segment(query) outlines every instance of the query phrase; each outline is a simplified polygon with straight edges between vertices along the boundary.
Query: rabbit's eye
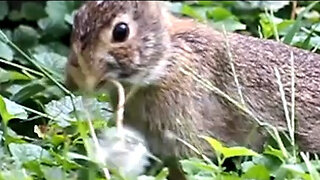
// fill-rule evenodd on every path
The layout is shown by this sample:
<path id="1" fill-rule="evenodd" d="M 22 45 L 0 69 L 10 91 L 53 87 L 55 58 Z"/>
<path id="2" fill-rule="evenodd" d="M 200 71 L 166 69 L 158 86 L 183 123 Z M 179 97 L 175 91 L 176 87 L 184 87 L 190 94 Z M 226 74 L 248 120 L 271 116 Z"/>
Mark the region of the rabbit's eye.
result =
<path id="1" fill-rule="evenodd" d="M 113 41 L 116 42 L 124 42 L 127 38 L 129 34 L 129 28 L 127 24 L 125 23 L 121 22 L 117 24 L 114 27 L 112 35 L 113 37 Z"/>

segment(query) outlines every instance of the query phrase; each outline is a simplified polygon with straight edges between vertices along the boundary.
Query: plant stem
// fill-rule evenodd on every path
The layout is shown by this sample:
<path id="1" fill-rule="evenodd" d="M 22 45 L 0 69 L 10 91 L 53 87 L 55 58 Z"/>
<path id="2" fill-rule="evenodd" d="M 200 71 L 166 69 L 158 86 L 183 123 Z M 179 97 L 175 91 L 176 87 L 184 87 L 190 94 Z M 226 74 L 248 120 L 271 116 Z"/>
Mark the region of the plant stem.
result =
<path id="1" fill-rule="evenodd" d="M 6 64 L 20 69 L 34 74 L 39 76 L 44 77 L 44 74 L 40 72 L 34 70 L 24 66 L 20 65 L 16 63 L 11 62 L 4 59 L 0 58 L 0 62 Z"/>

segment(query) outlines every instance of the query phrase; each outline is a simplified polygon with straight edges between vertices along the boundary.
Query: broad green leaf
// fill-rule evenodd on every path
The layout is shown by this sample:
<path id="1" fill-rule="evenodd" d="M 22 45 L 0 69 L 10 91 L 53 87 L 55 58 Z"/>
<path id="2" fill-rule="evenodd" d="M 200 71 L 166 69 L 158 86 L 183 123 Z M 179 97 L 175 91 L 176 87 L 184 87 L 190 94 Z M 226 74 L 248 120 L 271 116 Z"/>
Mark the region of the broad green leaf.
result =
<path id="1" fill-rule="evenodd" d="M 22 4 L 21 10 L 21 14 L 28 20 L 33 20 L 31 21 L 37 20 L 46 16 L 44 9 L 40 3 L 32 2 L 26 2 Z"/>
<path id="2" fill-rule="evenodd" d="M 320 32 L 320 21 L 319 23 L 313 24 L 311 28 L 314 29 L 314 31 L 319 32 Z"/>
<path id="3" fill-rule="evenodd" d="M 268 147 L 264 150 L 264 154 L 268 154 L 274 156 L 278 158 L 283 162 L 285 162 L 285 156 L 284 156 L 282 151 L 274 148 L 271 146 L 266 146 Z"/>
<path id="4" fill-rule="evenodd" d="M 242 177 L 242 178 L 247 179 L 264 180 L 269 180 L 270 178 L 270 173 L 266 167 L 262 165 L 256 165 L 247 170 L 243 176 Z"/>
<path id="5" fill-rule="evenodd" d="M 3 20 L 7 15 L 9 11 L 7 1 L 0 1 L 0 20 Z"/>
<path id="6" fill-rule="evenodd" d="M 239 156 L 259 156 L 259 154 L 251 150 L 244 147 L 232 147 L 228 148 L 224 147 L 223 150 L 222 154 L 223 154 L 225 158 L 227 158 Z"/>
<path id="7" fill-rule="evenodd" d="M 82 166 L 78 164 L 69 157 L 68 158 L 68 154 L 60 154 L 51 150 L 50 152 L 51 154 L 54 158 L 56 162 L 57 163 L 61 164 L 64 170 L 68 171 L 74 169 L 79 168 Z M 88 158 L 87 159 L 83 159 L 83 160 L 90 161 L 90 160 L 87 156 L 81 155 Z"/>
<path id="8" fill-rule="evenodd" d="M 42 165 L 41 168 L 42 172 L 43 171 L 45 179 L 48 180 L 65 180 L 66 178 L 66 174 L 63 170 L 62 168 L 58 167 L 51 167 Z"/>
<path id="9" fill-rule="evenodd" d="M 64 77 L 65 67 L 67 60 L 67 58 L 58 54 L 54 53 L 49 53 L 45 52 L 43 53 L 35 54 L 34 57 L 40 65 L 50 72 L 54 77 L 60 79 L 58 80 L 63 81 Z"/>
<path id="10" fill-rule="evenodd" d="M 27 174 L 27 173 L 26 169 L 16 169 L 12 170 L 0 171 L 0 180 L 33 180 L 33 178 Z"/>
<path id="11" fill-rule="evenodd" d="M 155 177 L 151 176 L 142 175 L 138 177 L 137 176 L 137 180 L 155 180 Z"/>
<path id="12" fill-rule="evenodd" d="M 291 2 L 289 1 L 240 1 L 236 3 L 238 4 L 237 5 L 241 7 L 249 10 L 250 9 L 259 9 L 263 11 L 266 9 L 272 10 L 271 9 L 275 12 L 276 12 L 281 9 L 285 6 L 289 4 Z"/>
<path id="13" fill-rule="evenodd" d="M 281 23 L 277 24 L 277 28 L 279 35 L 283 36 L 286 35 L 295 22 L 294 20 L 283 20 Z"/>
<path id="14" fill-rule="evenodd" d="M 42 170 L 41 172 L 40 162 L 36 160 L 32 160 L 34 161 L 30 161 L 23 163 L 23 166 L 30 172 L 37 173 L 35 174 L 39 177 L 44 177 Z"/>
<path id="15" fill-rule="evenodd" d="M 180 162 L 184 171 L 185 172 L 190 175 L 194 175 L 199 173 L 200 171 L 205 172 L 211 174 L 218 172 L 219 172 L 219 168 L 216 166 L 212 166 L 214 165 L 207 164 L 202 161 L 198 159 L 192 158 L 188 159 L 180 160 Z"/>
<path id="16" fill-rule="evenodd" d="M 166 180 L 169 173 L 169 172 L 168 168 L 164 168 L 159 172 L 161 173 L 157 173 L 159 174 L 155 177 L 155 180 Z"/>
<path id="17" fill-rule="evenodd" d="M 252 158 L 252 162 L 255 164 L 263 165 L 264 166 L 269 170 L 272 175 L 274 175 L 278 173 L 280 168 L 283 163 L 282 161 L 281 161 L 277 158 L 273 156 L 267 155 L 264 155 L 260 156 L 253 156 Z"/>
<path id="18" fill-rule="evenodd" d="M 0 69 L 0 83 L 2 83 L 10 81 L 10 75 L 9 71 L 5 70 L 1 68 Z M 0 43 L 1 45 L 1 41 Z"/>
<path id="19" fill-rule="evenodd" d="M 13 40 L 16 45 L 25 50 L 38 44 L 38 40 L 40 36 L 37 31 L 33 28 L 29 26 L 21 25 L 16 29 L 15 30 L 13 34 Z"/>
<path id="20" fill-rule="evenodd" d="M 214 150 L 220 153 L 223 153 L 224 149 L 224 146 L 217 140 L 211 137 L 206 136 L 202 136 L 202 138 L 204 138 L 211 146 Z"/>
<path id="21" fill-rule="evenodd" d="M 168 5 L 170 5 L 169 8 L 172 13 L 175 13 L 180 14 L 182 10 L 183 4 L 180 2 L 173 2 Z"/>
<path id="22" fill-rule="evenodd" d="M 184 4 L 182 7 L 181 12 L 181 14 L 186 15 L 188 16 L 199 20 L 202 21 L 206 19 L 206 9 L 204 8 L 196 8 L 189 5 Z"/>
<path id="23" fill-rule="evenodd" d="M 243 24 L 237 20 L 235 20 L 235 19 L 231 17 L 220 21 L 214 22 L 211 23 L 211 25 L 217 29 L 222 30 L 223 30 L 223 26 L 224 26 L 226 31 L 231 32 L 238 30 L 245 30 L 247 25 Z"/>
<path id="24" fill-rule="evenodd" d="M 22 13 L 16 10 L 12 10 L 12 12 L 11 10 L 8 16 L 9 20 L 14 21 L 18 21 L 22 19 L 23 17 L 23 15 L 21 14 Z"/>
<path id="25" fill-rule="evenodd" d="M 285 22 L 284 24 L 280 24 L 284 21 L 280 18 L 269 16 L 266 14 L 261 14 L 259 15 L 260 19 L 259 21 L 262 28 L 262 31 L 265 38 L 268 38 L 274 35 L 274 30 L 273 26 L 275 25 L 278 29 L 278 26 L 279 24 L 282 29 L 281 30 L 285 29 Z"/>
<path id="26" fill-rule="evenodd" d="M 57 21 L 53 19 L 47 17 L 45 18 L 39 19 L 37 22 L 39 27 L 43 30 L 45 36 L 44 37 L 48 38 L 50 40 L 55 39 L 67 34 L 70 30 L 69 26 L 67 26 L 67 24 L 63 22 Z"/>
<path id="27" fill-rule="evenodd" d="M 281 9 L 285 6 L 289 5 L 290 1 L 257 1 L 260 2 L 260 6 L 259 6 L 263 11 L 264 9 L 265 8 L 270 9 L 274 11 L 275 12 L 276 12 Z"/>
<path id="28" fill-rule="evenodd" d="M 2 42 L 7 43 L 9 40 L 8 34 L 5 32 L 10 32 L 12 31 L 8 31 L 2 30 L 0 28 L 0 42 Z"/>
<path id="29" fill-rule="evenodd" d="M 10 120 L 14 118 L 25 119 L 29 118 L 28 117 L 28 115 L 26 111 L 19 105 L 14 102 L 9 100 L 5 98 L 0 95 L 0 114 L 2 118 L 5 122 L 6 123 Z"/>
<path id="30" fill-rule="evenodd" d="M 30 84 L 29 84 L 24 87 L 11 97 L 11 101 L 12 100 L 16 102 L 22 102 L 28 99 L 33 98 L 31 97 L 44 90 L 45 90 L 45 87 L 42 85 L 38 83 L 32 83 Z"/>
<path id="31" fill-rule="evenodd" d="M 61 42 L 54 41 L 47 44 L 40 44 L 36 46 L 32 49 L 32 53 L 34 54 L 51 53 L 55 53 L 60 55 L 66 57 L 69 55 L 69 47 L 64 44 Z"/>
<path id="32" fill-rule="evenodd" d="M 247 171 L 254 166 L 255 166 L 255 163 L 251 161 L 246 161 L 242 163 L 241 164 L 241 168 L 243 172 L 246 172 Z"/>
<path id="33" fill-rule="evenodd" d="M 14 52 L 12 50 L 8 45 L 3 42 L 0 41 L 0 58 L 10 61 L 14 60 L 13 59 Z"/>
<path id="34" fill-rule="evenodd" d="M 32 144 L 26 143 L 22 144 L 10 143 L 9 145 L 9 149 L 13 157 L 17 158 L 20 161 L 24 163 L 25 162 L 36 160 L 40 160 L 44 159 L 45 160 L 49 160 L 52 158 L 47 150 L 46 150 L 39 146 Z"/>
<path id="35" fill-rule="evenodd" d="M 219 180 L 241 180 L 241 178 L 236 175 L 232 174 L 222 173 L 224 174 L 219 174 L 216 179 Z"/>
<path id="36" fill-rule="evenodd" d="M 47 1 L 47 4 L 45 10 L 50 18 L 54 20 L 54 21 L 63 22 L 64 20 L 65 15 L 69 13 L 69 11 L 65 1 Z"/>
<path id="37" fill-rule="evenodd" d="M 110 109 L 110 107 L 108 103 L 99 102 L 95 99 L 90 98 L 76 97 L 72 102 L 71 98 L 68 96 L 63 98 L 58 101 L 52 101 L 49 103 L 45 105 L 45 111 L 50 115 L 57 118 L 56 119 L 57 123 L 62 127 L 64 127 L 69 126 L 71 122 L 75 122 L 76 118 L 74 114 L 73 102 L 76 110 L 78 117 L 81 119 L 87 120 L 89 118 L 92 120 L 97 119 L 108 120 L 112 114 L 104 109 Z"/>
<path id="38" fill-rule="evenodd" d="M 213 8 L 214 9 L 208 11 L 207 16 L 209 18 L 214 20 L 215 21 L 219 21 L 230 18 L 231 17 L 233 17 L 232 13 L 228 10 L 226 8 L 220 7 L 217 7 Z"/>
<path id="39" fill-rule="evenodd" d="M 223 154 L 224 157 L 227 158 L 238 156 L 258 156 L 260 155 L 251 150 L 244 147 L 233 147 L 227 148 L 229 147 L 224 147 L 219 141 L 213 138 L 204 136 L 203 138 L 211 145 L 213 149 L 214 149 L 218 152 L 222 154 Z"/>
<path id="40" fill-rule="evenodd" d="M 1 68 L 0 69 L 0 83 L 9 82 L 7 81 L 22 80 L 29 80 L 31 79 L 27 76 L 18 72 L 14 71 L 8 71 Z"/>
<path id="41" fill-rule="evenodd" d="M 65 20 L 68 24 L 72 25 L 73 23 L 74 18 L 76 13 L 77 13 L 77 10 L 75 10 L 70 14 L 66 14 L 65 16 Z"/>
<path id="42" fill-rule="evenodd" d="M 307 169 L 306 170 L 306 166 L 302 166 L 301 164 L 285 164 L 281 167 L 284 168 L 295 173 L 303 174 L 306 173 Z"/>

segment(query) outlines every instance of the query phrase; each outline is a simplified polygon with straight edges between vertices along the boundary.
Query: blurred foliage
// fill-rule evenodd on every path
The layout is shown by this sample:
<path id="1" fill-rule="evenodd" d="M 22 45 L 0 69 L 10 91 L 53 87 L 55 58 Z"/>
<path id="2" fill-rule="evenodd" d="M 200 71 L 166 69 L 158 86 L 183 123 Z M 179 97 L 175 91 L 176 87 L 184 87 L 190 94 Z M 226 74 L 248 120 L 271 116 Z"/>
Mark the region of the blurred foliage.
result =
<path id="1" fill-rule="evenodd" d="M 0 68 L 0 113 L 1 117 L 0 134 L 0 179 L 56 179 L 103 179 L 102 167 L 87 154 L 89 142 L 88 134 L 90 130 L 85 120 L 88 116 L 86 112 L 95 115 L 91 118 L 97 131 L 114 126 L 112 113 L 108 111 L 108 96 L 103 94 L 96 98 L 89 99 L 85 104 L 81 96 L 77 97 L 72 101 L 67 90 L 56 85 L 64 83 L 64 69 L 69 50 L 69 40 L 73 16 L 82 3 L 78 1 L 28 1 L 24 2 L 12 1 L 0 1 Z M 170 10 L 178 16 L 187 16 L 209 24 L 215 28 L 249 35 L 267 39 L 274 39 L 295 46 L 319 53 L 320 39 L 320 3 L 309 1 L 298 2 L 295 8 L 292 2 L 286 1 L 187 1 L 170 3 Z M 193 158 L 181 160 L 182 167 L 189 178 L 202 180 L 213 179 L 258 179 L 262 180 L 273 179 L 320 179 L 319 175 L 320 163 L 317 156 L 296 152 L 287 154 L 284 150 L 276 146 L 269 145 L 259 154 L 243 147 L 226 147 L 215 139 L 206 137 L 217 157 L 217 161 Z M 155 167 L 151 169 L 138 179 L 151 180 L 158 180 L 165 179 L 168 173 L 166 168 L 157 171 Z M 113 173 L 112 179 L 123 179 L 123 173 Z M 77 113 L 73 112 L 76 106 Z M 228 165 L 228 160 L 233 165 Z"/>

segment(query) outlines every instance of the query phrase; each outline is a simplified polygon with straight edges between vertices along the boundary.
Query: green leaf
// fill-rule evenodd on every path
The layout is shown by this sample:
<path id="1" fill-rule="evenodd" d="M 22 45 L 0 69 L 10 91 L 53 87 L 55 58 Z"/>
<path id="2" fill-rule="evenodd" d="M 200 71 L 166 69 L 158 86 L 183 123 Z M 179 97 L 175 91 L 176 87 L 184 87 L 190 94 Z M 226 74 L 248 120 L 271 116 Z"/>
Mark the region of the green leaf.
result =
<path id="1" fill-rule="evenodd" d="M 211 146 L 214 150 L 220 153 L 223 153 L 224 149 L 224 146 L 217 140 L 211 137 L 206 136 L 202 136 L 202 138 L 204 138 Z"/>
<path id="2" fill-rule="evenodd" d="M 220 21 L 228 18 L 233 17 L 233 15 L 230 11 L 225 8 L 221 7 L 217 7 L 213 8 L 214 9 L 208 11 L 207 13 L 207 17 L 211 19 L 214 19 L 214 21 Z"/>
<path id="3" fill-rule="evenodd" d="M 13 42 L 18 45 L 21 49 L 25 50 L 34 46 L 37 44 L 38 44 L 38 40 L 40 36 L 39 35 L 37 31 L 33 28 L 29 26 L 21 25 L 16 29 L 14 30 L 13 37 Z"/>
<path id="4" fill-rule="evenodd" d="M 239 156 L 259 156 L 259 154 L 251 150 L 244 147 L 232 147 L 228 148 L 223 148 L 223 152 L 222 153 L 226 159 L 227 158 Z"/>
<path id="5" fill-rule="evenodd" d="M 69 47 L 64 44 L 63 43 L 54 41 L 47 44 L 40 44 L 36 46 L 32 49 L 32 53 L 34 54 L 51 53 L 55 53 L 60 55 L 66 57 L 69 55 Z"/>
<path id="6" fill-rule="evenodd" d="M 34 57 L 40 65 L 50 72 L 54 77 L 60 79 L 61 82 L 65 81 L 64 80 L 64 76 L 65 66 L 67 62 L 67 58 L 55 53 L 51 53 L 43 52 L 44 53 L 35 54 Z"/>
<path id="7" fill-rule="evenodd" d="M 27 173 L 26 169 L 16 169 L 12 170 L 0 171 L 0 180 L 33 180 L 33 178 L 27 174 Z"/>
<path id="8" fill-rule="evenodd" d="M 77 10 L 75 10 L 70 14 L 66 14 L 65 16 L 65 20 L 68 24 L 72 25 L 73 23 L 74 18 L 76 13 L 77 13 Z"/>
<path id="9" fill-rule="evenodd" d="M 58 21 L 63 22 L 64 20 L 65 15 L 69 13 L 69 11 L 65 1 L 47 1 L 47 4 L 45 10 L 50 18 L 54 20 L 54 21 Z"/>
<path id="10" fill-rule="evenodd" d="M 22 19 L 23 17 L 23 15 L 21 14 L 22 13 L 16 10 L 12 10 L 12 12 L 11 10 L 8 16 L 8 19 L 12 21 L 18 21 Z"/>
<path id="11" fill-rule="evenodd" d="M 183 15 L 187 15 L 188 16 L 199 20 L 202 21 L 206 19 L 206 9 L 204 8 L 196 8 L 189 5 L 184 4 L 182 7 L 181 12 Z"/>
<path id="12" fill-rule="evenodd" d="M 289 1 L 241 1 L 237 2 L 237 5 L 241 7 L 240 8 L 247 10 L 255 9 L 259 9 L 263 11 L 263 10 L 268 9 L 270 10 L 271 9 L 275 12 L 276 12 L 281 9 L 285 6 L 289 4 L 291 2 Z"/>
<path id="13" fill-rule="evenodd" d="M 62 168 L 58 167 L 51 167 L 45 166 L 41 166 L 41 170 L 43 171 L 45 179 L 48 180 L 64 180 L 66 179 L 66 175 Z"/>
<path id="14" fill-rule="evenodd" d="M 6 43 L 0 41 L 0 58 L 2 58 L 9 61 L 12 61 L 13 59 L 14 52 L 12 50 Z"/>
<path id="15" fill-rule="evenodd" d="M 11 101 L 5 98 L 0 95 L 0 114 L 2 118 L 5 122 L 6 123 L 10 120 L 14 118 L 25 119 L 29 118 L 28 117 L 28 115 L 26 111 L 19 105 L 14 102 Z"/>
<path id="16" fill-rule="evenodd" d="M 7 15 L 9 11 L 7 1 L 0 1 L 0 20 L 3 20 Z"/>
<path id="17" fill-rule="evenodd" d="M 223 30 L 223 26 L 224 26 L 226 31 L 231 32 L 238 30 L 245 30 L 247 25 L 243 24 L 237 20 L 236 20 L 233 18 L 227 18 L 229 19 L 225 19 L 217 22 L 212 22 L 211 25 L 217 29 L 222 30 Z"/>
<path id="18" fill-rule="evenodd" d="M 8 71 L 1 68 L 0 69 L 0 83 L 9 82 L 7 81 L 22 80 L 29 80 L 31 79 L 27 76 L 18 72 L 14 71 Z"/>
<path id="19" fill-rule="evenodd" d="M 205 136 L 202 137 L 212 146 L 213 150 L 214 149 L 218 152 L 222 154 L 223 154 L 224 158 L 227 158 L 239 156 L 259 156 L 259 154 L 251 150 L 244 147 L 233 147 L 227 148 L 229 147 L 224 147 L 219 141 L 213 138 Z"/>
<path id="20" fill-rule="evenodd" d="M 86 120 L 89 118 L 93 120 L 97 120 L 101 119 L 103 120 L 107 120 L 111 117 L 112 113 L 109 112 L 104 109 L 110 109 L 110 105 L 107 103 L 103 102 L 99 102 L 95 99 L 89 98 L 84 98 L 80 96 L 73 99 L 73 100 L 73 103 L 69 96 L 67 96 L 57 101 L 52 101 L 49 103 L 45 105 L 45 111 L 50 115 L 54 117 L 56 117 L 56 121 L 59 126 L 64 127 L 71 125 L 70 123 L 76 121 L 76 116 L 75 118 L 73 104 L 74 101 L 74 105 L 76 109 L 77 115 L 78 115 L 80 119 L 84 119 Z M 88 117 L 89 114 L 92 117 Z"/>
<path id="21" fill-rule="evenodd" d="M 43 18 L 38 20 L 38 25 L 44 32 L 47 37 L 48 38 L 55 39 L 60 37 L 68 33 L 70 29 L 67 25 L 66 23 L 58 21 L 55 20 L 47 17 L 48 18 Z"/>
<path id="22" fill-rule="evenodd" d="M 45 90 L 45 87 L 42 85 L 38 83 L 32 83 L 27 85 L 21 89 L 15 94 L 11 97 L 11 101 L 12 100 L 16 102 L 22 102 L 28 99 L 33 98 L 31 97 L 44 90 Z"/>
<path id="23" fill-rule="evenodd" d="M 303 17 L 305 13 L 309 12 L 318 2 L 319 1 L 316 1 L 314 2 L 307 7 L 306 8 L 304 11 L 299 14 L 296 20 L 296 21 L 293 26 L 285 37 L 283 41 L 283 42 L 287 44 L 291 44 L 294 36 L 295 36 L 295 35 L 299 30 L 301 26 L 302 20 Z"/>
<path id="24" fill-rule="evenodd" d="M 216 179 L 223 180 L 241 180 L 241 178 L 234 174 L 230 174 L 224 173 L 223 174 L 219 174 Z"/>
<path id="25" fill-rule="evenodd" d="M 266 14 L 261 14 L 259 15 L 260 19 L 259 21 L 262 28 L 262 31 L 265 38 L 268 38 L 274 35 L 274 31 L 273 26 L 275 25 L 278 29 L 278 25 L 283 29 L 281 29 L 282 31 L 285 27 L 286 29 L 285 25 L 290 25 L 282 22 L 284 21 L 280 18 L 270 16 Z M 284 24 L 281 24 L 282 23 Z"/>
<path id="26" fill-rule="evenodd" d="M 289 5 L 290 1 L 259 1 L 260 3 L 259 8 L 260 6 L 260 9 L 264 10 L 265 8 L 273 10 L 275 12 L 276 12 L 286 6 Z"/>
<path id="27" fill-rule="evenodd" d="M 9 145 L 9 149 L 13 157 L 17 158 L 20 161 L 24 163 L 25 162 L 31 161 L 44 159 L 45 160 L 50 160 L 51 158 L 51 157 L 48 151 L 39 146 L 32 144 L 26 143 L 22 144 L 10 143 Z"/>
<path id="28" fill-rule="evenodd" d="M 40 162 L 35 160 L 33 161 L 29 161 L 24 163 L 23 166 L 30 172 L 36 173 L 37 176 L 41 178 L 43 178 L 43 175 L 44 177 L 42 170 L 41 172 Z"/>
<path id="29" fill-rule="evenodd" d="M 33 20 L 31 21 L 37 20 L 46 16 L 46 11 L 45 13 L 44 9 L 40 3 L 30 2 L 26 2 L 22 4 L 21 10 L 21 14 L 28 20 Z"/>
<path id="30" fill-rule="evenodd" d="M 242 178 L 247 179 L 264 180 L 269 180 L 270 178 L 270 173 L 266 167 L 262 165 L 256 165 L 247 170 L 243 176 L 242 177 Z"/>
<path id="31" fill-rule="evenodd" d="M 189 175 L 195 175 L 199 173 L 200 172 L 204 173 L 211 174 L 219 172 L 219 168 L 216 166 L 209 164 L 204 163 L 203 161 L 198 159 L 193 158 L 189 158 L 191 159 L 180 160 L 180 162 L 184 171 L 185 172 Z"/>
<path id="32" fill-rule="evenodd" d="M 170 5 L 169 10 L 173 13 L 179 13 L 180 14 L 182 10 L 183 4 L 180 2 L 174 2 L 170 3 Z"/>
<path id="33" fill-rule="evenodd" d="M 155 180 L 166 180 L 169 173 L 169 172 L 168 168 L 164 168 L 159 172 L 161 173 L 157 173 L 159 174 L 155 177 Z"/>
<path id="34" fill-rule="evenodd" d="M 271 146 L 266 146 L 268 147 L 264 150 L 264 154 L 266 154 L 274 156 L 278 158 L 283 162 L 285 162 L 285 158 L 286 159 L 282 151 L 274 148 Z"/>
<path id="35" fill-rule="evenodd" d="M 10 73 L 7 71 L 1 68 L 0 69 L 0 83 L 2 83 L 10 81 Z"/>

